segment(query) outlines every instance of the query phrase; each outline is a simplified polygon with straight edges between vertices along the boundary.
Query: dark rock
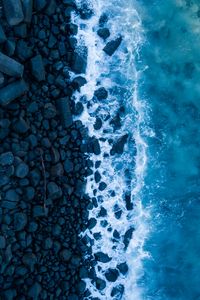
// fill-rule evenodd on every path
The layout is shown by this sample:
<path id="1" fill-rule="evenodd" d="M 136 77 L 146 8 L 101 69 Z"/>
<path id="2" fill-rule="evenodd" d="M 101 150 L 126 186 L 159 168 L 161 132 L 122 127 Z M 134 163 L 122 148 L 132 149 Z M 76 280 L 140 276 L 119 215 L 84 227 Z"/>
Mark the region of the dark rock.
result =
<path id="1" fill-rule="evenodd" d="M 108 20 L 108 17 L 105 13 L 101 15 L 99 21 L 99 26 L 102 27 L 105 25 Z"/>
<path id="2" fill-rule="evenodd" d="M 13 83 L 9 84 L 5 87 L 1 89 L 0 90 L 0 105 L 4 106 L 9 104 L 11 102 L 25 93 L 28 89 L 27 84 L 23 81 L 25 80 L 20 80 Z"/>
<path id="3" fill-rule="evenodd" d="M 78 89 L 76 90 L 81 90 L 79 89 L 87 83 L 87 82 L 85 78 L 81 76 L 78 76 L 74 78 L 72 82 L 72 85 L 75 90 Z"/>
<path id="4" fill-rule="evenodd" d="M 71 67 L 72 71 L 74 71 L 74 72 L 79 74 L 84 73 L 86 72 L 87 62 L 87 52 L 82 54 L 80 54 L 76 52 L 74 52 L 73 55 Z"/>
<path id="5" fill-rule="evenodd" d="M 32 74 L 34 78 L 40 82 L 41 81 L 45 80 L 45 70 L 43 62 L 41 55 L 38 55 L 32 58 L 30 63 L 31 69 Z"/>
<path id="6" fill-rule="evenodd" d="M 23 11 L 24 15 L 24 22 L 29 23 L 31 22 L 32 16 L 33 4 L 33 0 L 21 0 L 22 4 Z"/>
<path id="7" fill-rule="evenodd" d="M 0 84 L 1 86 L 4 82 L 5 78 L 3 74 L 1 72 L 0 75 Z"/>
<path id="8" fill-rule="evenodd" d="M 29 130 L 29 126 L 26 121 L 22 118 L 19 119 L 19 120 L 14 123 L 14 127 L 13 128 L 15 131 L 16 132 L 20 134 L 24 134 Z"/>
<path id="9" fill-rule="evenodd" d="M 60 187 L 55 183 L 53 182 L 49 182 L 47 186 L 48 194 L 51 199 L 56 199 L 61 197 L 62 195 L 62 191 Z"/>
<path id="10" fill-rule="evenodd" d="M 55 12 L 56 8 L 56 4 L 55 0 L 49 0 L 48 3 L 47 7 L 45 11 L 48 16 L 52 16 Z"/>
<path id="11" fill-rule="evenodd" d="M 97 289 L 101 291 L 101 290 L 105 289 L 106 285 L 106 284 L 105 280 L 104 280 L 100 278 L 96 278 L 94 282 Z"/>
<path id="12" fill-rule="evenodd" d="M 27 231 L 32 233 L 33 232 L 37 231 L 38 227 L 38 224 L 36 222 L 32 221 L 28 224 L 28 226 Z"/>
<path id="13" fill-rule="evenodd" d="M 44 110 L 44 116 L 46 119 L 50 119 L 54 118 L 57 114 L 56 108 L 53 104 L 49 103 L 47 103 L 46 105 L 45 103 Z"/>
<path id="14" fill-rule="evenodd" d="M 24 24 L 21 24 L 17 26 L 14 27 L 14 32 L 16 37 L 22 38 L 26 38 L 27 34 L 27 25 L 23 23 Z"/>
<path id="15" fill-rule="evenodd" d="M 68 300 L 79 300 L 79 297 L 75 294 L 71 294 L 68 296 Z"/>
<path id="16" fill-rule="evenodd" d="M 121 300 L 123 296 L 124 292 L 124 286 L 121 284 L 117 286 L 112 289 L 111 293 L 111 297 L 116 297 L 113 299 L 120 300 Z"/>
<path id="17" fill-rule="evenodd" d="M 70 260 L 72 256 L 72 252 L 70 250 L 66 249 L 65 249 L 61 251 L 60 254 L 62 260 L 65 261 L 65 262 Z"/>
<path id="18" fill-rule="evenodd" d="M 97 130 L 101 129 L 103 123 L 102 122 L 101 118 L 97 117 L 94 125 L 94 129 Z"/>
<path id="19" fill-rule="evenodd" d="M 27 187 L 26 190 L 25 195 L 27 199 L 28 200 L 32 200 L 34 198 L 35 194 L 35 189 L 32 187 Z"/>
<path id="20" fill-rule="evenodd" d="M 16 43 L 14 39 L 8 39 L 5 43 L 5 49 L 6 53 L 8 56 L 12 56 L 14 54 L 16 47 Z"/>
<path id="21" fill-rule="evenodd" d="M 108 28 L 100 28 L 97 32 L 98 35 L 105 40 L 110 36 L 110 32 Z"/>
<path id="22" fill-rule="evenodd" d="M 48 44 L 48 48 L 50 48 L 50 49 L 54 47 L 58 41 L 57 40 L 55 36 L 51 33 L 49 39 Z"/>
<path id="23" fill-rule="evenodd" d="M 4 298 L 3 299 L 9 300 L 13 300 L 16 296 L 17 294 L 15 289 L 8 289 L 4 291 L 3 292 L 3 296 Z"/>
<path id="24" fill-rule="evenodd" d="M 99 185 L 99 190 L 102 191 L 106 189 L 107 185 L 105 182 L 101 182 Z"/>
<path id="25" fill-rule="evenodd" d="M 35 0 L 34 3 L 34 8 L 36 11 L 40 11 L 45 8 L 48 2 L 48 0 Z"/>
<path id="26" fill-rule="evenodd" d="M 117 269 L 119 270 L 122 275 L 126 275 L 128 271 L 128 267 L 126 262 L 122 263 L 117 265 Z"/>
<path id="27" fill-rule="evenodd" d="M 6 240 L 4 236 L 0 235 L 0 249 L 4 249 L 6 246 Z"/>
<path id="28" fill-rule="evenodd" d="M 131 239 L 132 239 L 132 235 L 135 229 L 133 227 L 129 229 L 128 229 L 125 234 L 123 240 L 124 246 L 125 244 L 125 248 L 126 250 L 128 246 Z"/>
<path id="29" fill-rule="evenodd" d="M 14 157 L 12 152 L 5 152 L 7 153 L 2 153 L 0 156 L 0 165 L 4 166 L 8 165 L 12 165 L 14 161 Z"/>
<path id="30" fill-rule="evenodd" d="M 0 23 L 0 44 L 5 42 L 6 41 L 6 37 L 3 29 Z"/>
<path id="31" fill-rule="evenodd" d="M 74 166 L 72 162 L 68 159 L 66 159 L 64 163 L 64 169 L 66 173 L 69 173 L 73 171 Z"/>
<path id="32" fill-rule="evenodd" d="M 118 270 L 110 268 L 105 272 L 105 276 L 107 280 L 111 282 L 115 282 L 117 279 L 119 275 L 119 274 Z"/>
<path id="33" fill-rule="evenodd" d="M 120 37 L 107 43 L 103 50 L 104 52 L 110 56 L 112 56 L 120 45 L 122 41 L 122 37 Z"/>
<path id="34" fill-rule="evenodd" d="M 104 100 L 108 97 L 108 93 L 106 89 L 103 87 L 100 88 L 94 92 L 94 96 L 99 100 Z"/>
<path id="35" fill-rule="evenodd" d="M 112 148 L 110 152 L 111 155 L 118 154 L 122 154 L 124 150 L 124 146 L 126 143 L 128 139 L 128 134 L 125 135 L 121 137 L 114 143 Z"/>
<path id="36" fill-rule="evenodd" d="M 18 164 L 15 170 L 15 175 L 20 178 L 24 178 L 28 175 L 29 171 L 29 168 L 27 164 L 23 162 L 19 164 Z"/>
<path id="37" fill-rule="evenodd" d="M 99 183 L 101 179 L 101 176 L 99 172 L 100 171 L 96 171 L 94 175 L 95 182 L 98 183 Z"/>
<path id="38" fill-rule="evenodd" d="M 111 258 L 106 254 L 105 254 L 102 252 L 98 252 L 94 254 L 96 260 L 99 261 L 103 263 L 107 263 L 111 261 L 113 259 Z"/>
<path id="39" fill-rule="evenodd" d="M 22 22 L 24 18 L 21 2 L 20 0 L 3 0 L 4 9 L 7 21 L 10 26 L 14 26 L 17 25 Z"/>
<path id="40" fill-rule="evenodd" d="M 18 202 L 19 200 L 19 196 L 14 189 L 11 189 L 7 191 L 5 197 L 6 200 L 13 202 Z"/>
<path id="41" fill-rule="evenodd" d="M 44 207 L 40 206 L 41 205 L 37 205 L 33 207 L 33 216 L 36 217 L 41 217 L 45 216 L 45 212 Z"/>
<path id="42" fill-rule="evenodd" d="M 56 177 L 60 177 L 63 176 L 64 172 L 64 169 L 62 164 L 60 163 L 57 164 L 51 167 L 51 172 L 52 176 Z"/>
<path id="43" fill-rule="evenodd" d="M 94 136 L 93 138 L 89 139 L 88 144 L 88 152 L 90 153 L 94 153 L 95 155 L 99 155 L 101 152 L 100 145 L 98 139 L 97 140 Z"/>
<path id="44" fill-rule="evenodd" d="M 83 104 L 81 102 L 77 102 L 75 105 L 74 112 L 75 115 L 79 115 L 82 114 L 82 113 L 84 110 Z"/>
<path id="45" fill-rule="evenodd" d="M 27 216 L 23 213 L 16 213 L 14 216 L 14 228 L 16 231 L 20 231 L 23 230 L 27 223 Z"/>
<path id="46" fill-rule="evenodd" d="M 94 218 L 90 218 L 88 222 L 88 229 L 92 229 L 96 226 L 97 222 L 98 221 Z"/>
<path id="47" fill-rule="evenodd" d="M 28 295 L 31 299 L 36 300 L 40 299 L 38 298 L 42 290 L 42 289 L 41 285 L 37 282 L 35 283 L 30 287 L 28 291 Z"/>
<path id="48" fill-rule="evenodd" d="M 24 40 L 20 39 L 21 40 L 18 40 L 16 48 L 16 54 L 19 59 L 24 62 L 25 61 L 29 59 L 32 55 L 32 49 L 30 46 L 29 48 L 27 44 Z"/>
<path id="49" fill-rule="evenodd" d="M 63 127 L 67 127 L 71 126 L 73 122 L 72 117 L 71 109 L 68 96 L 64 98 L 58 99 L 56 101 L 56 105 L 58 110 L 60 114 Z"/>
<path id="50" fill-rule="evenodd" d="M 10 76 L 17 77 L 22 77 L 23 75 L 24 70 L 24 66 L 20 64 L 20 63 L 13 59 L 0 52 L 0 72 L 1 72 Z"/>
<path id="51" fill-rule="evenodd" d="M 1 176 L 0 177 L 0 187 L 4 186 L 9 183 L 10 179 L 8 176 L 3 175 Z"/>
<path id="52" fill-rule="evenodd" d="M 52 248 L 53 244 L 53 243 L 52 239 L 48 237 L 49 238 L 46 238 L 43 244 L 44 249 L 46 249 L 47 250 Z"/>
<path id="53" fill-rule="evenodd" d="M 39 170 L 37 169 L 35 169 L 31 171 L 29 175 L 30 177 L 31 182 L 33 186 L 37 186 L 39 183 L 41 179 L 41 175 Z"/>

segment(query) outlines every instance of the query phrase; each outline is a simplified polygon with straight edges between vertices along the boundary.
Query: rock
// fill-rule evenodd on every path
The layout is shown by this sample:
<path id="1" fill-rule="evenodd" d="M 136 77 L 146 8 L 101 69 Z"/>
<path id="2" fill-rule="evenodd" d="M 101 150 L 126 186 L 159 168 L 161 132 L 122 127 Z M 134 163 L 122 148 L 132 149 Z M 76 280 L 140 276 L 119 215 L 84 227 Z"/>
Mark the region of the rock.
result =
<path id="1" fill-rule="evenodd" d="M 32 187 L 30 186 L 26 188 L 25 195 L 27 199 L 28 200 L 32 200 L 34 198 L 35 194 L 35 189 Z"/>
<path id="2" fill-rule="evenodd" d="M 24 22 L 29 23 L 31 22 L 32 16 L 33 4 L 33 0 L 21 0 L 22 4 L 23 11 L 24 15 Z"/>
<path id="3" fill-rule="evenodd" d="M 108 93 L 106 89 L 103 87 L 100 88 L 94 92 L 94 96 L 99 100 L 104 100 L 108 97 Z"/>
<path id="4" fill-rule="evenodd" d="M 48 16 L 52 16 L 55 12 L 56 8 L 56 4 L 55 0 L 48 0 L 48 2 L 46 3 L 48 3 L 47 7 L 45 11 Z"/>
<path id="5" fill-rule="evenodd" d="M 105 40 L 110 36 L 110 32 L 108 28 L 100 28 L 97 32 L 98 35 Z"/>
<path id="6" fill-rule="evenodd" d="M 0 44 L 4 43 L 6 41 L 6 37 L 3 29 L 0 23 Z"/>
<path id="7" fill-rule="evenodd" d="M 28 129 L 29 131 L 29 126 L 26 121 L 22 118 L 19 119 L 19 120 L 14 123 L 14 128 L 13 126 L 14 131 L 20 134 L 24 134 L 27 133 Z"/>
<path id="8" fill-rule="evenodd" d="M 78 115 L 82 114 L 82 113 L 84 110 L 83 104 L 81 102 L 77 102 L 75 105 L 74 112 L 74 114 L 78 116 Z"/>
<path id="9" fill-rule="evenodd" d="M 124 292 L 124 286 L 121 284 L 117 286 L 112 289 L 111 293 L 111 297 L 116 297 L 113 299 L 120 300 L 121 300 L 123 296 Z"/>
<path id="10" fill-rule="evenodd" d="M 100 278 L 96 278 L 94 282 L 97 289 L 101 291 L 104 289 L 105 289 L 106 285 L 106 284 L 105 280 L 104 280 Z"/>
<path id="11" fill-rule="evenodd" d="M 128 271 L 128 267 L 126 262 L 122 263 L 117 265 L 117 269 L 119 270 L 122 275 L 126 275 Z"/>
<path id="12" fill-rule="evenodd" d="M 36 11 L 42 11 L 40 10 L 44 9 L 48 2 L 48 0 L 35 0 L 34 3 L 34 7 Z"/>
<path id="13" fill-rule="evenodd" d="M 21 1 L 19 0 L 3 0 L 3 4 L 6 17 L 7 21 L 10 26 L 14 26 L 17 25 L 22 22 L 24 18 Z"/>
<path id="14" fill-rule="evenodd" d="M 135 229 L 134 228 L 133 226 L 132 228 L 128 229 L 125 234 L 123 240 L 123 242 L 124 244 L 126 250 L 128 246 L 131 239 L 132 239 L 132 235 Z"/>
<path id="15" fill-rule="evenodd" d="M 113 259 L 111 258 L 106 254 L 105 254 L 102 252 L 98 252 L 94 254 L 96 260 L 99 261 L 103 263 L 107 263 L 111 261 Z"/>
<path id="16" fill-rule="evenodd" d="M 28 175 L 29 171 L 29 167 L 26 163 L 22 162 L 23 163 L 18 164 L 15 170 L 15 175 L 20 178 L 24 178 Z"/>
<path id="17" fill-rule="evenodd" d="M 54 118 L 57 114 L 56 108 L 53 104 L 49 103 L 47 103 L 46 105 L 45 103 L 44 110 L 44 116 L 46 119 L 50 119 Z"/>
<path id="18" fill-rule="evenodd" d="M 57 199 L 61 197 L 62 195 L 62 191 L 61 189 L 57 184 L 53 182 L 49 182 L 47 186 L 48 194 L 51 199 Z"/>
<path id="19" fill-rule="evenodd" d="M 19 231 L 23 230 L 27 223 L 27 216 L 23 213 L 16 213 L 14 216 L 14 227 L 15 231 Z"/>
<path id="20" fill-rule="evenodd" d="M 7 191 L 5 195 L 5 199 L 12 202 L 18 202 L 19 200 L 19 196 L 14 189 L 11 189 Z"/>
<path id="21" fill-rule="evenodd" d="M 11 102 L 17 98 L 21 96 L 26 92 L 27 92 L 28 88 L 27 84 L 23 81 L 25 80 L 20 80 L 13 83 L 9 84 L 0 90 L 0 105 L 4 106 L 9 104 Z"/>
<path id="22" fill-rule="evenodd" d="M 34 187 L 38 185 L 41 179 L 41 174 L 39 170 L 37 169 L 35 169 L 31 171 L 29 175 L 30 177 L 31 182 Z"/>
<path id="23" fill-rule="evenodd" d="M 45 216 L 45 212 L 44 207 L 43 207 L 39 205 L 35 205 L 33 208 L 33 217 L 41 217 Z"/>
<path id="24" fill-rule="evenodd" d="M 32 221 L 28 224 L 28 226 L 27 231 L 31 233 L 37 231 L 38 227 L 38 224 L 36 222 Z"/>
<path id="25" fill-rule="evenodd" d="M 6 246 L 6 240 L 4 236 L 0 235 L 0 249 L 4 249 Z"/>
<path id="26" fill-rule="evenodd" d="M 32 48 L 28 46 L 27 42 L 21 39 L 20 38 L 17 42 L 16 49 L 16 54 L 19 59 L 23 62 L 27 61 L 33 54 L 32 49 Z"/>
<path id="27" fill-rule="evenodd" d="M 94 178 L 96 183 L 99 183 L 101 179 L 101 176 L 99 172 L 100 171 L 96 171 L 94 174 Z"/>
<path id="28" fill-rule="evenodd" d="M 81 76 L 78 76 L 74 78 L 72 82 L 72 85 L 75 90 L 78 89 L 76 90 L 81 90 L 79 89 L 87 83 L 87 82 L 85 78 Z"/>
<path id="29" fill-rule="evenodd" d="M 103 49 L 104 52 L 110 56 L 112 56 L 118 48 L 120 45 L 122 41 L 122 37 L 118 37 L 118 38 L 107 43 L 105 47 Z"/>
<path id="30" fill-rule="evenodd" d="M 86 53 L 80 54 L 76 52 L 73 53 L 71 68 L 74 72 L 79 74 L 87 72 L 86 71 L 87 63 L 87 51 L 85 51 Z"/>
<path id="31" fill-rule="evenodd" d="M 14 39 L 12 38 L 8 39 L 7 39 L 5 43 L 5 47 L 6 53 L 8 56 L 12 56 L 14 54 L 16 46 L 16 43 Z"/>
<path id="32" fill-rule="evenodd" d="M 23 23 L 23 24 L 18 25 L 14 27 L 14 32 L 16 37 L 22 38 L 26 38 L 27 34 L 27 25 Z"/>
<path id="33" fill-rule="evenodd" d="M 119 275 L 119 273 L 116 269 L 110 268 L 105 272 L 105 275 L 106 279 L 110 282 L 115 282 L 117 279 Z"/>
<path id="34" fill-rule="evenodd" d="M 42 289 L 41 285 L 37 282 L 35 283 L 30 287 L 28 291 L 28 295 L 31 299 L 36 300 L 40 299 L 38 298 L 42 290 Z"/>
<path id="35" fill-rule="evenodd" d="M 17 294 L 15 289 L 8 289 L 5 291 L 3 291 L 3 294 L 4 298 L 3 299 L 9 300 L 13 300 L 16 296 Z"/>
<path id="36" fill-rule="evenodd" d="M 72 162 L 68 159 L 66 159 L 64 163 L 64 169 L 66 173 L 69 173 L 73 171 L 74 166 Z"/>
<path id="37" fill-rule="evenodd" d="M 61 98 L 56 100 L 56 105 L 61 117 L 62 125 L 65 128 L 70 127 L 72 124 L 73 123 L 71 109 L 68 96 L 64 98 Z"/>
<path id="38" fill-rule="evenodd" d="M 66 249 L 65 249 L 60 252 L 60 256 L 63 261 L 65 261 L 65 262 L 70 260 L 72 256 L 72 252 L 70 250 Z"/>
<path id="39" fill-rule="evenodd" d="M 43 245 L 44 249 L 46 249 L 47 250 L 52 248 L 53 244 L 53 242 L 51 238 L 49 237 L 47 238 L 46 238 Z"/>
<path id="40" fill-rule="evenodd" d="M 0 75 L 0 84 L 1 86 L 4 82 L 5 78 L 3 74 L 1 72 Z"/>
<path id="41" fill-rule="evenodd" d="M 49 37 L 48 45 L 48 49 L 49 47 L 50 49 L 53 48 L 54 48 L 54 47 L 57 43 L 58 42 L 55 36 L 51 33 Z"/>
<path id="42" fill-rule="evenodd" d="M 64 172 L 64 169 L 62 164 L 60 163 L 57 164 L 51 167 L 51 172 L 52 176 L 56 177 L 60 177 L 63 176 Z"/>
<path id="43" fill-rule="evenodd" d="M 92 229 L 96 226 L 97 222 L 98 221 L 94 218 L 90 218 L 88 222 L 88 229 Z"/>
<path id="44" fill-rule="evenodd" d="M 7 153 L 2 153 L 0 156 L 0 165 L 4 166 L 8 165 L 12 165 L 14 161 L 14 157 L 12 152 L 5 152 Z"/>
<path id="45" fill-rule="evenodd" d="M 94 125 L 94 129 L 97 130 L 101 129 L 103 123 L 102 122 L 101 118 L 97 117 Z"/>
<path id="46" fill-rule="evenodd" d="M 104 13 L 100 16 L 99 21 L 99 26 L 102 27 L 106 24 L 108 20 L 108 16 Z"/>
<path id="47" fill-rule="evenodd" d="M 32 74 L 35 79 L 40 82 L 41 81 L 45 80 L 45 70 L 43 62 L 42 57 L 41 55 L 38 55 L 32 58 L 30 63 L 31 69 Z"/>
<path id="48" fill-rule="evenodd" d="M 107 185 L 105 182 L 101 182 L 99 185 L 99 190 L 102 191 L 106 189 Z"/>
<path id="49" fill-rule="evenodd" d="M 128 139 L 128 134 L 125 135 L 121 137 L 114 143 L 112 148 L 110 152 L 111 155 L 118 154 L 122 154 L 124 150 L 124 146 L 126 143 Z"/>
<path id="50" fill-rule="evenodd" d="M 20 63 L 13 59 L 0 52 L 0 72 L 1 72 L 7 75 L 15 77 L 22 77 L 23 75 L 24 70 L 24 66 L 20 64 Z"/>
<path id="51" fill-rule="evenodd" d="M 95 155 L 99 155 L 101 152 L 100 146 L 99 142 L 97 138 L 93 137 L 94 138 L 90 138 L 88 142 L 88 152 L 90 153 L 94 153 Z"/>

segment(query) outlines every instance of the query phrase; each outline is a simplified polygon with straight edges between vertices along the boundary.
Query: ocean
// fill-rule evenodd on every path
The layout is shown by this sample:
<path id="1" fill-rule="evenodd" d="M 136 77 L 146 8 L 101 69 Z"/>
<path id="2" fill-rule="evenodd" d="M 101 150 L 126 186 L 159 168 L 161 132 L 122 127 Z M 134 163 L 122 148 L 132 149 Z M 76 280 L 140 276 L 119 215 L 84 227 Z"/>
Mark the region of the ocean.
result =
<path id="1" fill-rule="evenodd" d="M 90 136 L 95 136 L 99 140 L 101 151 L 100 155 L 91 155 L 90 159 L 94 162 L 93 173 L 87 180 L 86 192 L 93 200 L 93 208 L 90 212 L 90 218 L 95 219 L 95 226 L 82 234 L 91 237 L 94 256 L 101 252 L 106 255 L 107 261 L 99 260 L 95 268 L 97 276 L 107 284 L 100 288 L 87 278 L 86 283 L 92 295 L 86 299 L 142 300 L 150 299 L 159 300 L 189 300 L 200 299 L 199 272 L 200 235 L 199 218 L 200 214 L 199 187 L 199 140 L 200 133 L 199 124 L 199 82 L 200 62 L 199 58 L 200 40 L 200 5 L 198 1 L 180 0 L 109 0 L 77 1 L 77 5 L 82 8 L 86 5 L 93 13 L 90 19 L 82 19 L 73 14 L 73 21 L 79 26 L 78 39 L 78 51 L 83 51 L 87 46 L 88 60 L 86 75 L 87 84 L 73 96 L 85 106 L 80 119 L 88 129 Z M 118 49 L 112 56 L 108 56 L 103 50 L 106 42 L 98 36 L 97 32 L 100 27 L 109 28 L 110 34 L 108 41 L 122 36 L 122 41 Z M 104 87 L 108 92 L 108 97 L 100 101 L 93 95 L 99 87 Z M 123 151 L 112 153 L 113 145 L 123 141 Z M 128 270 L 121 273 L 122 266 Z M 100 122 L 101 126 L 93 126 Z"/>

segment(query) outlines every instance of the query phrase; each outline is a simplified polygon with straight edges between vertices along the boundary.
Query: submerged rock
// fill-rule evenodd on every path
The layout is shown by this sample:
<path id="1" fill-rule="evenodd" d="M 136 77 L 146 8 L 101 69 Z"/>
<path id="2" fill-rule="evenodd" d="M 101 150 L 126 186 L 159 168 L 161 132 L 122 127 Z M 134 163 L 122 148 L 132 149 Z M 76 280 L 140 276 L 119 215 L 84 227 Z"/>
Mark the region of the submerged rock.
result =
<path id="1" fill-rule="evenodd" d="M 104 52 L 110 56 L 112 56 L 118 48 L 120 45 L 122 41 L 122 37 L 120 37 L 107 43 L 103 50 Z"/>

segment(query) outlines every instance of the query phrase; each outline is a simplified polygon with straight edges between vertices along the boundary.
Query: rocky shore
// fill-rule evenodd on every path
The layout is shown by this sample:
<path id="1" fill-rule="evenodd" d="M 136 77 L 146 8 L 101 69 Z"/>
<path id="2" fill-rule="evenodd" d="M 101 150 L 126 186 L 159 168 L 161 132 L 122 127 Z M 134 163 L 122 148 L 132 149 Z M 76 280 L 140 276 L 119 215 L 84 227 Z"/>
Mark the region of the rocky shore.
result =
<path id="1" fill-rule="evenodd" d="M 86 144 L 90 143 L 90 152 L 95 151 L 97 142 L 88 138 L 87 131 L 80 121 L 73 121 L 73 115 L 79 115 L 82 111 L 82 103 L 73 103 L 72 96 L 74 91 L 84 84 L 85 79 L 77 74 L 84 72 L 86 67 L 86 56 L 81 56 L 75 51 L 77 26 L 70 21 L 71 12 L 75 10 L 79 13 L 73 0 L 34 0 L 3 0 L 1 4 L 0 16 L 1 20 L 0 27 L 0 287 L 0 296 L 1 300 L 24 299 L 60 299 L 79 300 L 88 295 L 84 278 L 89 277 L 95 277 L 88 238 L 80 238 L 79 234 L 85 230 L 91 222 L 88 218 L 88 211 L 91 206 L 90 199 L 83 193 L 87 176 L 91 174 L 92 163 L 87 156 L 88 148 Z M 77 76 L 71 83 L 69 71 L 75 72 Z"/>

